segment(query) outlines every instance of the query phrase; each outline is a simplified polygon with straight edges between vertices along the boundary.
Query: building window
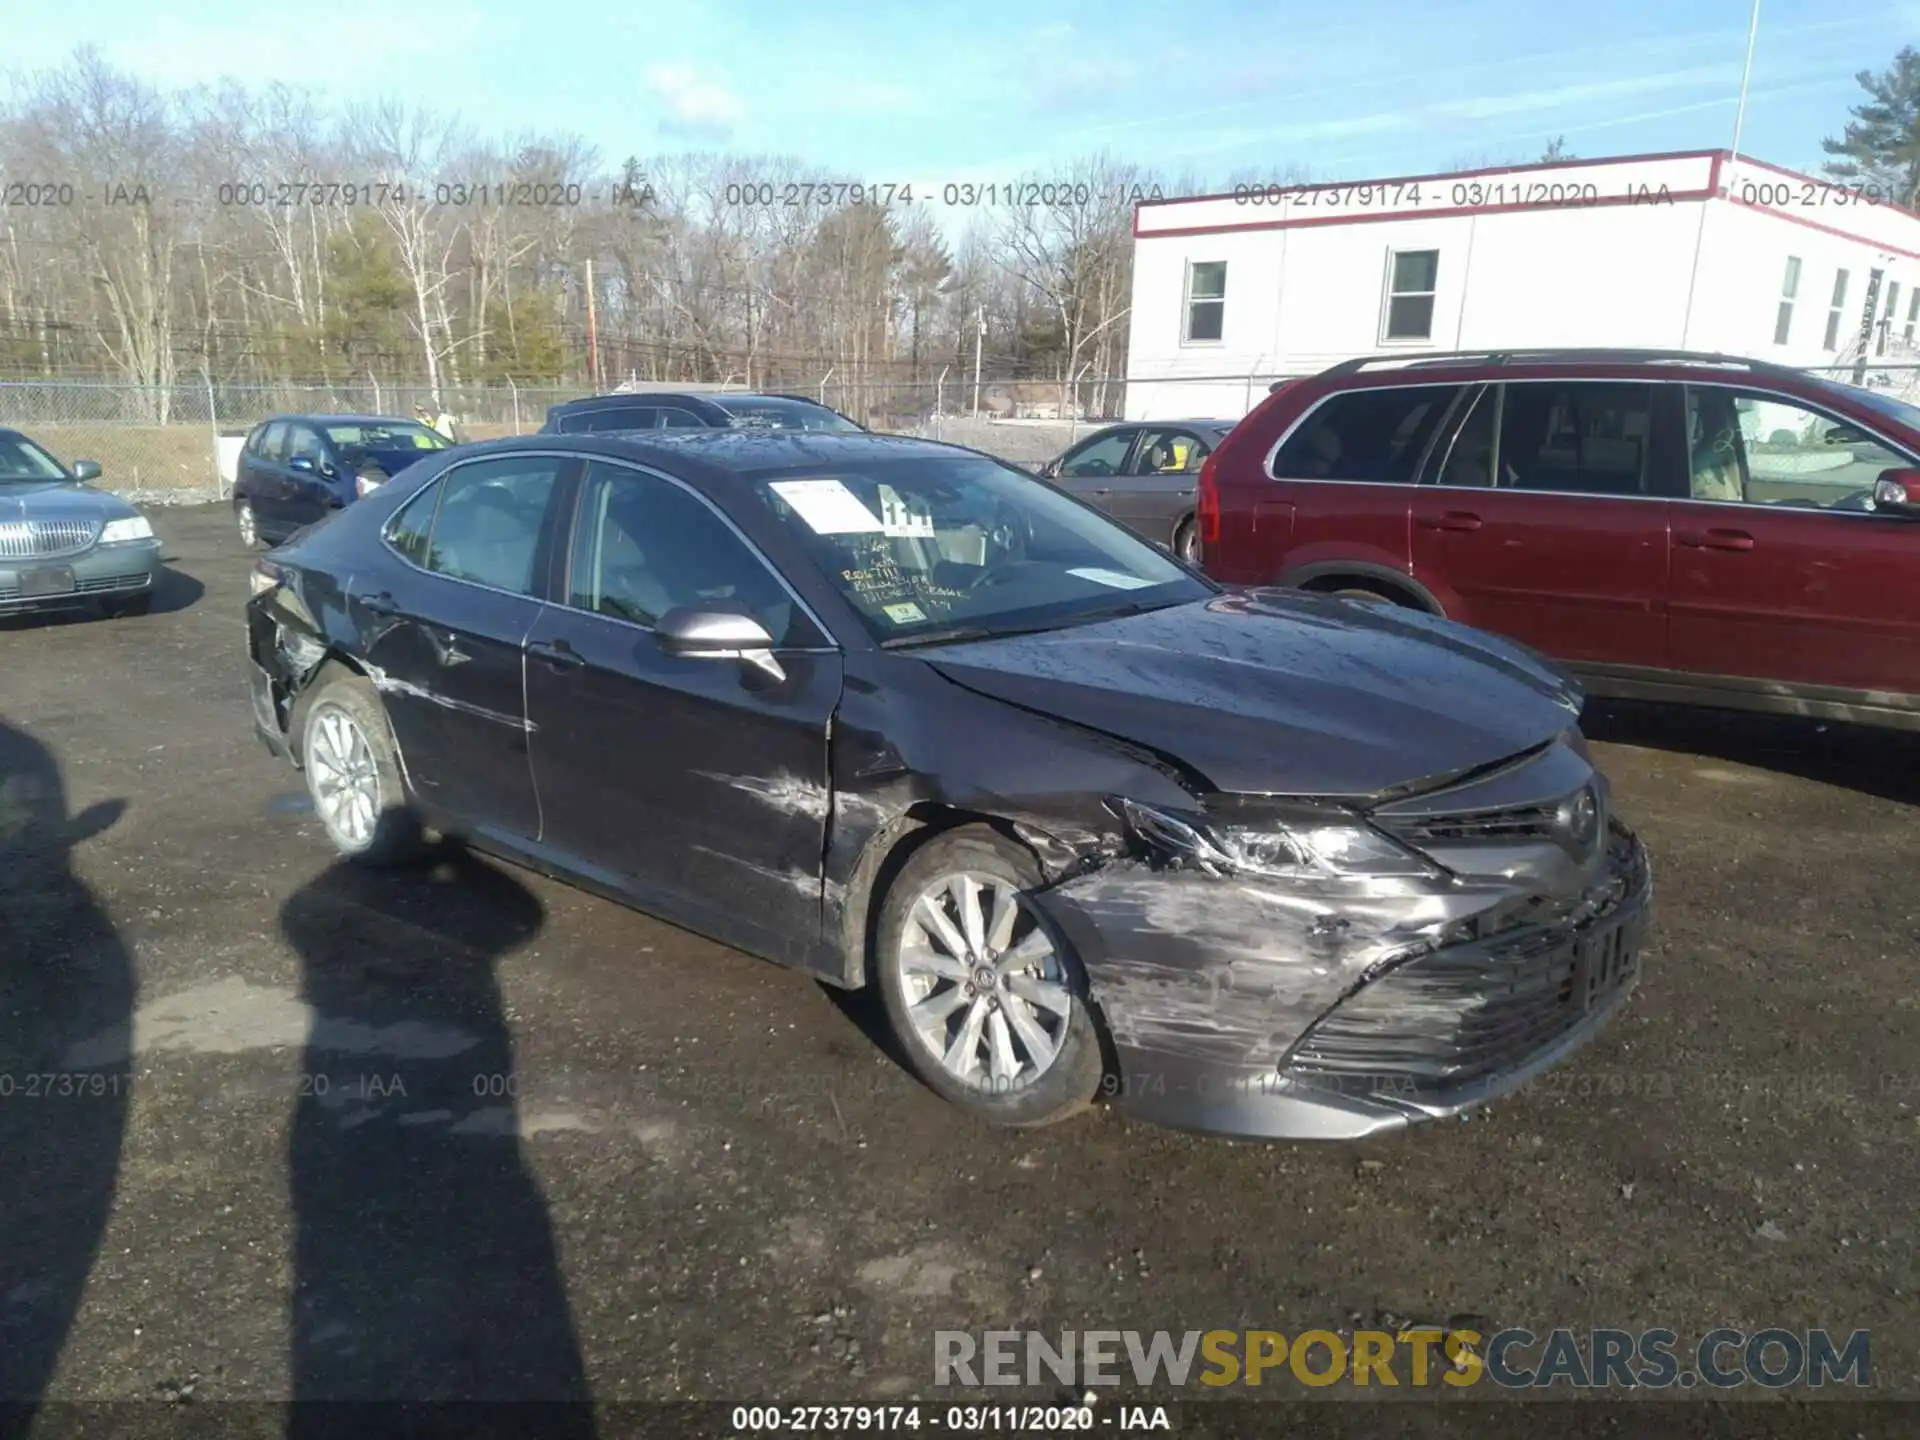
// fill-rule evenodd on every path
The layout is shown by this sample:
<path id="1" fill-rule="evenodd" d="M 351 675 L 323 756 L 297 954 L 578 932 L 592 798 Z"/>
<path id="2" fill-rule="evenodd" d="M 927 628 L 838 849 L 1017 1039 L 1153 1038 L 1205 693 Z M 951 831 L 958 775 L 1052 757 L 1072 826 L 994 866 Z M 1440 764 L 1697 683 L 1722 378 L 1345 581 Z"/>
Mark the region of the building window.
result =
<path id="1" fill-rule="evenodd" d="M 1889 282 L 1887 288 L 1887 302 L 1882 321 L 1879 326 L 1876 341 L 1876 354 L 1883 355 L 1895 320 L 1901 288 L 1899 282 Z"/>
<path id="2" fill-rule="evenodd" d="M 1916 325 L 1920 323 L 1920 286 L 1916 286 L 1910 298 L 1904 333 L 1904 340 L 1910 346 L 1915 342 Z"/>
<path id="3" fill-rule="evenodd" d="M 1437 279 L 1438 252 L 1433 250 L 1389 252 L 1388 284 L 1383 321 L 1383 339 L 1389 341 L 1425 341 L 1431 339 Z"/>
<path id="4" fill-rule="evenodd" d="M 1830 310 L 1826 326 L 1823 349 L 1834 352 L 1838 347 L 1849 276 L 1848 270 L 1842 269 L 1836 272 Z"/>
<path id="5" fill-rule="evenodd" d="M 1187 271 L 1183 343 L 1217 343 L 1223 339 L 1226 262 L 1190 262 Z"/>
<path id="6" fill-rule="evenodd" d="M 1787 260 L 1780 301 L 1778 305 L 1774 338 L 1775 345 L 1786 345 L 1789 340 L 1793 306 L 1797 293 L 1802 263 L 1800 258 L 1789 256 Z"/>

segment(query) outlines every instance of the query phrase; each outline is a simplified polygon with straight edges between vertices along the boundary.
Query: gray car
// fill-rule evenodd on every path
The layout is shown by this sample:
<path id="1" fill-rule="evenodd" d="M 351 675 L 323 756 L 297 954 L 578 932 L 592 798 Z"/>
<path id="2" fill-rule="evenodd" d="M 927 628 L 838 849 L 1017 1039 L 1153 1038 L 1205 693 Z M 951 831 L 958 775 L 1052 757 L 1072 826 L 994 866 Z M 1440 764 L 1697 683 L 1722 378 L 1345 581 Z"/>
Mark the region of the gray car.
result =
<path id="1" fill-rule="evenodd" d="M 78 461 L 71 470 L 23 433 L 0 428 L 0 615 L 97 603 L 110 615 L 146 613 L 160 570 L 160 546 L 147 519 L 127 501 L 88 485 L 102 473 L 96 461 Z"/>
<path id="2" fill-rule="evenodd" d="M 1203 461 L 1231 430 L 1235 421 L 1213 419 L 1159 421 L 1116 425 L 1102 429 L 1038 469 L 1038 474 L 1107 513 L 1145 538 L 1164 545 L 1189 564 L 1199 564 L 1199 545 L 1193 520 L 1198 476 Z"/>

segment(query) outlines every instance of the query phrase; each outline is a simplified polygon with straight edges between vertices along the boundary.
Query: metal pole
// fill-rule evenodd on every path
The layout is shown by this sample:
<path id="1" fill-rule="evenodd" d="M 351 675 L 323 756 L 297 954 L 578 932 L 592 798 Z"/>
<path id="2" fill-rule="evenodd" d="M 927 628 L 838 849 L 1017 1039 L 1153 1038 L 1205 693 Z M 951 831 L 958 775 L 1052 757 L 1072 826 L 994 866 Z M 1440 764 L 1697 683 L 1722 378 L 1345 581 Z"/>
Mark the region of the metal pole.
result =
<path id="1" fill-rule="evenodd" d="M 1738 163 L 1750 78 L 1756 46 L 1760 9 L 1760 0 L 1754 0 L 1751 13 L 1750 28 L 1740 88 L 1729 168 L 1729 173 Z M 1728 178 L 1730 189 L 1733 177 L 1730 172 Z"/>
<path id="2" fill-rule="evenodd" d="M 512 404 L 514 433 L 518 435 L 522 433 L 521 426 L 519 398 L 517 385 L 509 375 L 506 380 L 510 388 Z"/>
<path id="3" fill-rule="evenodd" d="M 820 382 L 819 391 L 819 400 L 822 405 L 826 405 L 826 397 L 827 383 L 838 366 L 832 366 Z"/>
<path id="4" fill-rule="evenodd" d="M 936 439 L 943 438 L 944 390 L 944 383 L 951 364 L 943 367 L 936 381 L 936 402 L 934 416 L 934 423 Z"/>
<path id="5" fill-rule="evenodd" d="M 587 322 L 588 322 L 589 376 L 591 388 L 597 393 L 600 389 L 595 296 L 593 276 L 593 263 L 590 256 L 585 263 Z"/>
<path id="6" fill-rule="evenodd" d="M 976 361 L 974 372 L 972 409 L 973 417 L 978 418 L 980 407 L 981 370 L 986 324 L 984 316 L 984 306 L 978 306 L 977 313 Z"/>
<path id="7" fill-rule="evenodd" d="M 215 393 L 208 368 L 202 365 L 202 374 L 208 402 L 210 430 L 212 441 L 217 497 L 224 500 L 227 495 L 225 477 L 220 462 L 219 428 L 217 419 Z"/>

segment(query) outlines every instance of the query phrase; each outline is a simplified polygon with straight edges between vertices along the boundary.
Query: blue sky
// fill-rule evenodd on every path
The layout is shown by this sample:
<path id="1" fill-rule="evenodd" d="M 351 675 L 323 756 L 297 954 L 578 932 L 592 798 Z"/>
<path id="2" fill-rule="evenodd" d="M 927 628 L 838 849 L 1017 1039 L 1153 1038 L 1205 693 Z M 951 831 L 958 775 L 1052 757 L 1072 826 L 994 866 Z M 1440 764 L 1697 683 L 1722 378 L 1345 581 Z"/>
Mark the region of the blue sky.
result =
<path id="1" fill-rule="evenodd" d="M 344 101 L 403 90 L 494 133 L 574 131 L 612 162 L 626 154 L 709 148 L 789 155 L 878 183 L 1008 180 L 1104 147 L 1126 160 L 1215 179 L 1237 170 L 1282 178 L 1295 166 L 1327 179 L 1416 173 L 1473 158 L 1535 154 L 1557 133 L 1581 156 L 1723 146 L 1730 142 L 1750 11 L 1746 0 L 1557 0 L 1551 4 L 1353 0 L 1339 6 L 1197 0 L 1175 6 L 1119 0 L 1014 5 L 905 0 L 898 4 L 576 0 L 548 9 L 519 0 L 332 0 L 318 12 L 255 0 L 8 0 L 3 67 L 57 64 L 83 41 L 156 83 L 189 84 L 218 74 L 306 82 Z M 1792 169 L 1818 166 L 1821 135 L 1838 133 L 1859 93 L 1854 72 L 1885 67 L 1902 44 L 1920 43 L 1920 2 L 1766 0 L 1741 149 Z"/>

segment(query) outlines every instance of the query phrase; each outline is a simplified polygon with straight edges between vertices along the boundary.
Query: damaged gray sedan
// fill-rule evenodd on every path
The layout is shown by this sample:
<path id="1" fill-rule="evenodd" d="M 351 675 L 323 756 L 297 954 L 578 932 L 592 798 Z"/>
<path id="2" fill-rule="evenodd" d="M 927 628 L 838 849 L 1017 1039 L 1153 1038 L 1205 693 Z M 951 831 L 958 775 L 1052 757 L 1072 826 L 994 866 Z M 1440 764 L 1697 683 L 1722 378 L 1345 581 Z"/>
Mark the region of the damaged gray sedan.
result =
<path id="1" fill-rule="evenodd" d="M 1059 1120 L 1105 1094 L 1144 1117 L 1183 1127 L 1277 1138 L 1353 1138 L 1456 1112 L 1510 1090 L 1580 1046 L 1624 1004 L 1636 981 L 1652 885 L 1644 848 L 1616 817 L 1578 729 L 1579 691 L 1528 650 L 1436 618 L 1286 590 L 1225 591 L 1077 501 L 993 458 L 955 447 L 885 436 L 691 431 L 523 437 L 436 456 L 260 561 L 247 614 L 254 716 L 264 743 L 302 770 L 333 845 L 368 864 L 401 861 L 437 830 L 844 988 L 877 987 L 903 1053 L 933 1091 L 990 1122 L 1027 1126 Z"/>

